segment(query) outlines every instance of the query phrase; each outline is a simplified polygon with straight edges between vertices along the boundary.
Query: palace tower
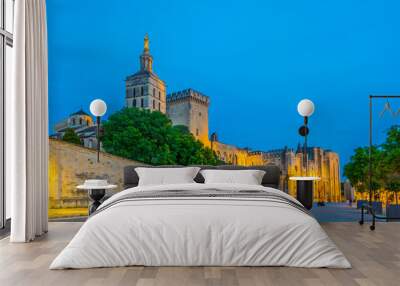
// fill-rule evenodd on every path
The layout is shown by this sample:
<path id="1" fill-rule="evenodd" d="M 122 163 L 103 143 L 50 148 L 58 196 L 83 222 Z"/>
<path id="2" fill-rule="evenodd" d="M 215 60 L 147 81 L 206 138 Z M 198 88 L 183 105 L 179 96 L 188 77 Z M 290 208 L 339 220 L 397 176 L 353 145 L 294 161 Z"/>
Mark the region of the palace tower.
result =
<path id="1" fill-rule="evenodd" d="M 208 124 L 208 109 L 210 101 L 208 96 L 207 96 L 190 88 L 181 91 L 172 93 L 167 96 L 167 114 L 174 125 L 185 125 L 197 140 L 201 141 L 206 146 L 210 146 Z"/>

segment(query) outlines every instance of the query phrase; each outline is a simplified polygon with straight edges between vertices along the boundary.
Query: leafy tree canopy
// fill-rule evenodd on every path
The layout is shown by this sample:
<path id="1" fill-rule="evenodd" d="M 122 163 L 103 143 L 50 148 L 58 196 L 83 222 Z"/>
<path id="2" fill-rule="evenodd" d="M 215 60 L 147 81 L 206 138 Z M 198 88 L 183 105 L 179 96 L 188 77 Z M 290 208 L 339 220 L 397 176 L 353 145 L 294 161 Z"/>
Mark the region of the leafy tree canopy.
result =
<path id="1" fill-rule="evenodd" d="M 68 142 L 81 145 L 82 144 L 80 139 L 78 135 L 75 133 L 74 129 L 70 128 L 67 128 L 62 138 L 62 140 Z"/>
<path id="2" fill-rule="evenodd" d="M 400 125 L 395 125 L 397 126 L 392 126 L 387 133 L 387 137 L 386 141 L 382 146 L 383 151 L 385 155 L 385 165 L 386 163 L 388 173 L 395 173 L 399 174 L 400 172 Z"/>
<path id="3" fill-rule="evenodd" d="M 169 119 L 163 114 L 157 111 L 152 112 L 135 108 L 125 108 L 110 116 L 103 126 L 104 130 L 104 134 L 102 140 L 105 151 L 112 154 L 154 165 L 177 164 L 181 165 L 202 164 L 216 165 L 218 160 L 214 152 L 195 139 L 191 133 L 186 129 L 181 126 L 174 127 Z"/>
<path id="4" fill-rule="evenodd" d="M 357 190 L 362 192 L 369 190 L 369 147 L 360 147 L 354 150 L 354 154 L 351 158 L 349 163 L 345 165 L 344 170 L 344 175 L 350 180 L 351 184 L 357 188 Z M 375 146 L 373 146 L 371 150 L 372 182 L 371 186 L 373 190 L 378 190 L 381 186 L 381 178 L 382 174 L 381 170 L 382 158 L 382 151 Z"/>
<path id="5" fill-rule="evenodd" d="M 183 125 L 176 125 L 173 127 L 179 130 L 183 133 L 190 133 L 190 132 L 187 126 Z"/>
<path id="6" fill-rule="evenodd" d="M 400 192 L 400 126 L 392 126 L 387 133 L 386 141 L 381 146 L 373 146 L 371 150 L 372 182 L 371 189 L 375 191 L 384 188 L 390 191 L 396 192 Z M 344 174 L 350 181 L 352 185 L 356 187 L 358 191 L 365 191 L 369 190 L 369 147 L 360 147 L 354 150 L 354 154 L 351 158 L 349 163 L 344 166 Z"/>

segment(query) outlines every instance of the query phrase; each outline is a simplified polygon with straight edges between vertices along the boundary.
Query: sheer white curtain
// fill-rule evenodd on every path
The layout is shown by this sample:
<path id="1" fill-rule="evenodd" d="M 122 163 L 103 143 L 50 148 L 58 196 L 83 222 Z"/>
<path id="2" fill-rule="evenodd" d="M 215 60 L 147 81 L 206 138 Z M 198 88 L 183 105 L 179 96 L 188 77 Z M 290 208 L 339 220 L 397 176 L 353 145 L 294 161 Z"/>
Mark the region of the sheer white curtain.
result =
<path id="1" fill-rule="evenodd" d="M 13 91 L 11 97 L 6 99 L 6 187 L 11 189 L 11 233 L 10 242 L 28 242 L 47 231 L 48 223 L 47 211 L 48 193 L 48 107 L 47 48 L 46 5 L 45 0 L 16 0 L 15 5 L 14 56 L 15 62 L 13 74 Z"/>

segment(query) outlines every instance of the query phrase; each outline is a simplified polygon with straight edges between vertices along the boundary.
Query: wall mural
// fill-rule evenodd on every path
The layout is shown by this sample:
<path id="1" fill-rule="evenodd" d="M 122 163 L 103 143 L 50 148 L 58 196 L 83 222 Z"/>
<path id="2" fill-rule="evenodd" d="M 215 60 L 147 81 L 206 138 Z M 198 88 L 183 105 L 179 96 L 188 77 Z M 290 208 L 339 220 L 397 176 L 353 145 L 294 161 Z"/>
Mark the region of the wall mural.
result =
<path id="1" fill-rule="evenodd" d="M 102 128 L 101 146 L 102 156 L 101 164 L 96 164 L 93 155 L 97 145 L 96 124 L 90 114 L 82 109 L 73 112 L 66 118 L 54 125 L 54 132 L 50 136 L 50 215 L 85 214 L 88 201 L 87 194 L 75 188 L 81 182 L 92 177 L 105 178 L 119 184 L 121 190 L 123 166 L 133 164 L 163 165 L 168 164 L 190 165 L 195 164 L 207 165 L 226 164 L 245 166 L 275 164 L 282 169 L 281 189 L 295 196 L 295 182 L 288 180 L 290 176 L 302 175 L 306 172 L 302 163 L 304 150 L 299 143 L 296 149 L 285 147 L 277 150 L 255 151 L 219 141 L 216 133 L 209 134 L 209 104 L 213 99 L 192 88 L 167 93 L 166 84 L 153 70 L 153 58 L 150 52 L 149 36 L 145 34 L 142 54 L 140 56 L 140 69 L 132 75 L 127 75 L 125 82 L 125 106 L 119 111 L 111 115 Z M 339 157 L 336 152 L 318 147 L 308 147 L 309 175 L 320 177 L 321 181 L 316 183 L 315 201 L 341 202 Z M 169 132 L 173 141 L 154 139 Z M 180 146 L 175 146 L 176 141 L 187 140 Z M 138 121 L 144 126 L 138 126 Z"/>
<path id="2" fill-rule="evenodd" d="M 255 19 L 264 19 L 260 13 L 242 5 L 224 6 L 223 12 L 209 3 L 200 5 L 202 12 L 210 16 L 210 20 L 200 24 L 193 16 L 190 4 L 178 2 L 167 16 L 161 7 L 152 7 L 153 24 L 146 25 L 148 18 L 140 13 L 130 22 L 129 11 L 145 9 L 147 4 L 122 1 L 127 7 L 87 1 L 77 11 L 69 1 L 57 1 L 48 4 L 49 30 L 50 149 L 49 160 L 49 217 L 54 218 L 87 215 L 88 193 L 76 187 L 88 179 L 103 178 L 118 187 L 108 192 L 107 197 L 123 189 L 123 167 L 131 165 L 222 165 L 255 166 L 273 164 L 281 169 L 280 189 L 296 197 L 296 183 L 291 177 L 311 176 L 320 178 L 314 184 L 314 202 L 321 204 L 342 202 L 349 199 L 365 199 L 367 188 L 365 162 L 368 158 L 367 146 L 367 106 L 362 106 L 355 111 L 356 102 L 351 97 L 367 99 L 371 86 L 357 90 L 356 72 L 347 74 L 345 70 L 354 68 L 347 52 L 328 44 L 324 31 L 320 31 L 311 23 L 305 23 L 302 29 L 292 22 L 294 31 L 254 23 Z M 299 130 L 301 119 L 294 109 L 301 98 L 311 98 L 316 104 L 317 114 L 310 119 L 311 130 L 310 141 L 307 146 L 298 132 L 308 132 L 308 129 Z M 377 150 L 381 153 L 390 142 L 399 148 L 398 127 L 392 122 L 385 125 L 377 124 L 384 131 L 379 132 Z M 376 199 L 385 202 L 393 202 L 398 187 L 388 188 L 381 174 Z M 381 109 L 375 112 L 377 117 L 400 117 L 400 110 L 387 100 Z M 99 119 L 91 113 L 89 106 L 94 99 L 103 99 L 107 105 L 107 113 Z M 244 16 L 248 14 L 248 20 L 243 27 L 228 15 Z M 357 68 L 367 60 L 351 58 Z M 274 14 L 267 21 L 280 23 L 282 19 Z M 335 78 L 345 73 L 349 81 L 343 76 L 342 86 Z M 348 28 L 339 26 L 334 28 L 346 33 Z M 113 37 L 105 42 L 104 31 Z M 299 40 L 298 34 L 304 34 L 307 40 Z M 76 16 L 70 24 L 71 12 Z M 99 161 L 97 157 L 98 145 L 100 149 Z M 342 63 L 337 65 L 330 57 Z M 322 44 L 322 49 L 314 41 Z"/>

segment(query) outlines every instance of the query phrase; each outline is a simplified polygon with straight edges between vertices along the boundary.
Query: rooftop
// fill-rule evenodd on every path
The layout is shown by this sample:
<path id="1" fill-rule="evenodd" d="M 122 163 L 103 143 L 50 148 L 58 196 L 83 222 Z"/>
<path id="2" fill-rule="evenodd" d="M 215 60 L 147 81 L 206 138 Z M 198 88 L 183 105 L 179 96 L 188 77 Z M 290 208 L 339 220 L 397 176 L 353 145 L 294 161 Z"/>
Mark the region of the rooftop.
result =
<path id="1" fill-rule="evenodd" d="M 133 74 L 126 77 L 125 81 L 128 81 L 145 77 L 146 78 L 150 77 L 154 79 L 163 82 L 165 85 L 165 82 L 158 77 L 158 75 L 153 72 L 152 72 L 145 70 L 139 70 L 139 71 Z"/>
<path id="2" fill-rule="evenodd" d="M 167 101 L 174 101 L 191 97 L 204 103 L 208 104 L 211 102 L 210 101 L 209 97 L 200 92 L 197 91 L 191 88 L 189 88 L 177 92 L 173 92 L 173 93 L 167 95 Z"/>
<path id="3" fill-rule="evenodd" d="M 80 110 L 74 113 L 70 114 L 70 116 L 81 115 L 91 116 L 89 114 L 84 111 L 83 111 L 82 107 Z"/>

